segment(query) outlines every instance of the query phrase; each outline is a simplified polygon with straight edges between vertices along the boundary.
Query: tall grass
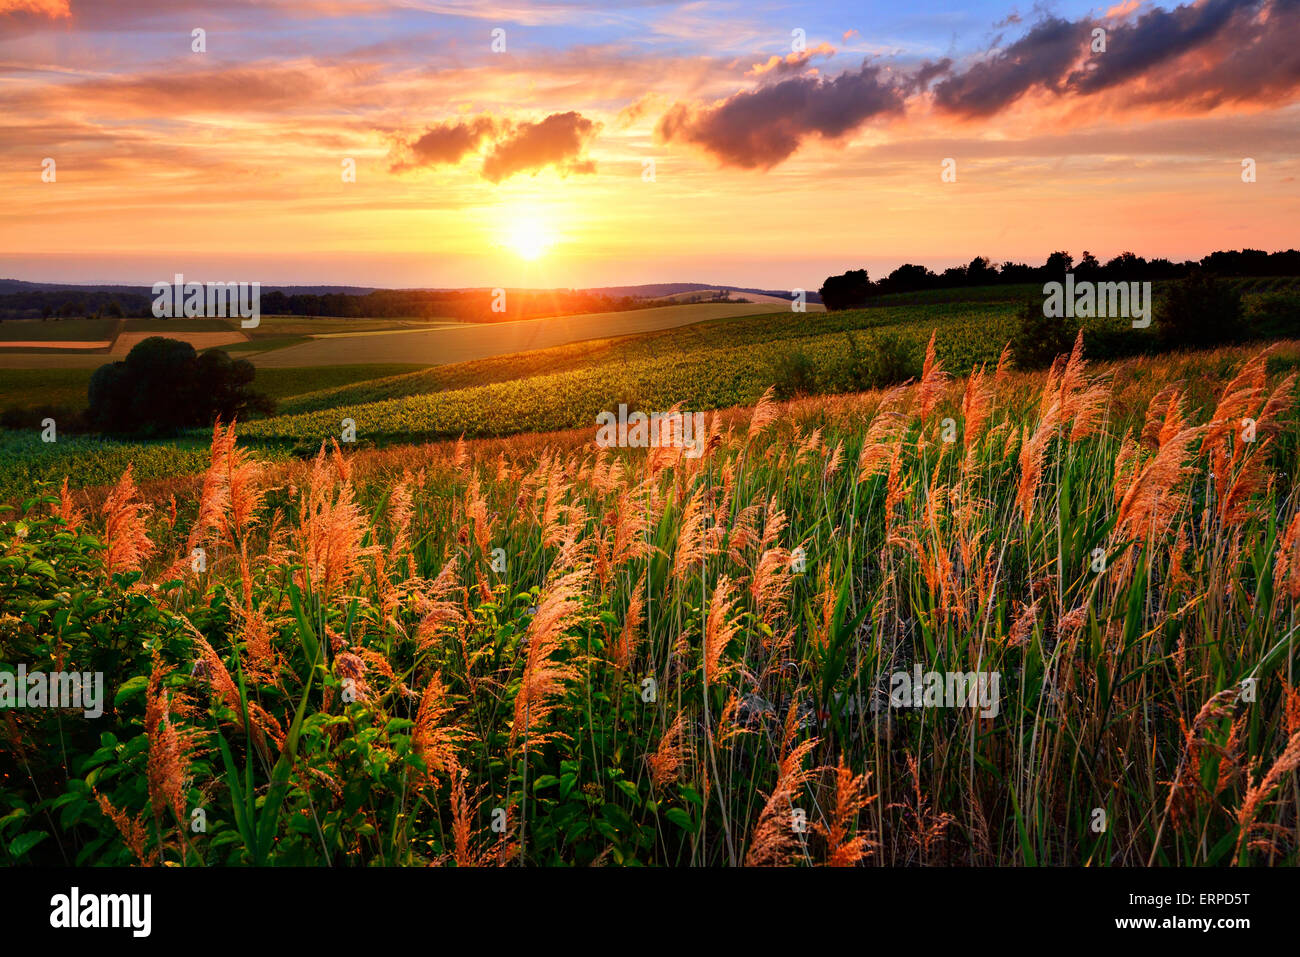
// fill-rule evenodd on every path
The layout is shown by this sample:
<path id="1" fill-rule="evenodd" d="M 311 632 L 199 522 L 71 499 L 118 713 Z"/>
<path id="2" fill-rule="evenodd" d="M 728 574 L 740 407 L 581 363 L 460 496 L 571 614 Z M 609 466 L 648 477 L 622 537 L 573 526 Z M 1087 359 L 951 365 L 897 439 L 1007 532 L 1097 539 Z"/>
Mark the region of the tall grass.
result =
<path id="1" fill-rule="evenodd" d="M 1292 407 L 1293 380 L 1234 350 L 1090 371 L 1079 346 L 1044 375 L 1013 374 L 1002 364 L 950 382 L 932 344 L 920 382 L 888 391 L 718 412 L 701 458 L 670 447 L 612 453 L 575 441 L 505 440 L 356 456 L 325 447 L 312 463 L 271 464 L 247 457 L 219 427 L 197 503 L 145 513 L 121 484 L 107 506 L 116 531 L 92 538 L 70 502 L 52 499 L 0 529 L 3 661 L 107 671 L 116 707 L 99 723 L 54 712 L 5 713 L 6 746 L 22 759 L 5 790 L 0 834 L 11 858 L 145 863 L 1115 865 L 1295 863 L 1300 697 L 1295 688 L 1296 601 L 1300 600 L 1300 513 L 1292 484 L 1300 427 Z M 924 671 L 999 674 L 997 714 L 970 707 L 899 707 L 890 694 L 894 674 Z"/>

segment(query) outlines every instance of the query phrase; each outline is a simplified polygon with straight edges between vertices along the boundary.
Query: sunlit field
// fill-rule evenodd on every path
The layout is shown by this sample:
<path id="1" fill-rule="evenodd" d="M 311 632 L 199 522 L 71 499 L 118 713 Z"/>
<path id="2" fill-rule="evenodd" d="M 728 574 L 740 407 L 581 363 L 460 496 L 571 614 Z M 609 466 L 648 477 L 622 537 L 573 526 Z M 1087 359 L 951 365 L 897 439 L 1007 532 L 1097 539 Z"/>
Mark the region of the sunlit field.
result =
<path id="1" fill-rule="evenodd" d="M 710 413 L 699 457 L 677 448 L 597 449 L 590 429 L 361 449 L 314 437 L 314 454 L 294 459 L 242 444 L 243 426 L 221 423 L 190 450 L 200 474 L 144 483 L 127 463 L 83 492 L 53 484 L 12 503 L 0 526 L 0 644 L 31 668 L 105 673 L 105 716 L 91 723 L 51 710 L 5 711 L 0 731 L 16 761 L 6 775 L 0 838 L 8 863 L 147 864 L 384 864 L 1211 865 L 1296 863 L 1300 826 L 1293 771 L 1300 762 L 1300 705 L 1294 644 L 1300 585 L 1300 511 L 1292 484 L 1300 433 L 1293 397 L 1300 350 L 1294 342 L 1090 364 L 1083 339 L 1047 372 L 1016 372 L 1003 355 L 959 366 L 937 332 L 914 382 L 889 389 L 778 401 L 772 392 Z M 997 675 L 996 695 L 952 708 L 909 683 L 916 672 Z"/>

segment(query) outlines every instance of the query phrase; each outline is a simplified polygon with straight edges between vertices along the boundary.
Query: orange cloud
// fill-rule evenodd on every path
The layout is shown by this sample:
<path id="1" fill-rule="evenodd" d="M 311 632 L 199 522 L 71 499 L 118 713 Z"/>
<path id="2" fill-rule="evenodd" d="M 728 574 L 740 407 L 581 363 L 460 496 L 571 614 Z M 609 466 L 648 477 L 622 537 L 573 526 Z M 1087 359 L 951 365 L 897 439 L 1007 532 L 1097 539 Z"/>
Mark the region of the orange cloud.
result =
<path id="1" fill-rule="evenodd" d="M 1124 1 L 1108 8 L 1104 15 L 1105 19 L 1121 19 L 1126 17 L 1138 9 L 1141 5 L 1141 0 L 1122 0 Z"/>
<path id="2" fill-rule="evenodd" d="M 602 126 L 576 111 L 552 114 L 537 122 L 516 122 L 484 115 L 471 119 L 434 124 L 413 140 L 398 140 L 397 151 L 401 156 L 390 165 L 390 171 L 398 173 L 420 168 L 456 164 L 486 143 L 488 147 L 481 170 L 482 178 L 494 184 L 520 173 L 533 172 L 552 166 L 563 174 L 587 174 L 595 172 L 595 163 L 583 155 Z"/>
<path id="3" fill-rule="evenodd" d="M 31 13 L 57 19 L 71 17 L 70 0 L 0 0 L 0 15 L 15 13 Z"/>
<path id="4" fill-rule="evenodd" d="M 756 63 L 744 76 L 755 77 L 775 72 L 781 75 L 801 72 L 814 55 L 833 56 L 836 51 L 829 43 L 823 42 L 815 47 L 796 53 L 792 53 L 784 57 L 773 55 L 764 63 Z"/>

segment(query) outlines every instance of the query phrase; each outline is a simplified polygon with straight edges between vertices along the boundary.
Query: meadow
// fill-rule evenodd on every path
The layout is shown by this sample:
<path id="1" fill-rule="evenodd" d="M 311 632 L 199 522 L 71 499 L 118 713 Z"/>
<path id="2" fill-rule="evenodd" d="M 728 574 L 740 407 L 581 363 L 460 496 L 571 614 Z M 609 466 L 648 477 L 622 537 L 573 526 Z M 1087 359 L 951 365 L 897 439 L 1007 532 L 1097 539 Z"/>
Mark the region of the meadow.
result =
<path id="1" fill-rule="evenodd" d="M 550 347 L 588 339 L 630 335 L 678 327 L 724 317 L 751 316 L 774 311 L 772 305 L 743 303 L 699 303 L 600 313 L 589 313 L 489 323 L 437 323 L 427 332 L 342 338 L 321 338 L 271 352 L 254 360 L 259 367 L 398 362 L 420 362 L 426 364 L 449 364 Z"/>
<path id="2" fill-rule="evenodd" d="M 570 428 L 591 424 L 598 412 L 624 404 L 665 409 L 680 401 L 695 409 L 715 409 L 753 402 L 781 373 L 779 364 L 795 354 L 808 360 L 803 389 L 821 392 L 845 391 L 863 385 L 857 369 L 877 347 L 872 336 L 886 333 L 899 343 L 919 372 L 925 342 L 932 329 L 941 329 L 944 361 L 961 364 L 994 358 L 1012 330 L 1014 307 L 967 304 L 803 314 L 780 312 L 757 316 L 727 317 L 631 336 L 572 342 L 550 348 L 424 368 L 398 364 L 258 368 L 257 387 L 279 401 L 277 417 L 239 424 L 241 437 L 271 453 L 313 451 L 322 439 L 341 437 L 342 419 L 352 418 L 361 445 L 461 437 L 478 437 Z M 68 474 L 75 489 L 93 483 L 84 471 L 103 476 L 96 457 L 85 454 L 94 444 L 42 443 L 37 432 L 14 432 L 3 439 L 8 453 L 0 462 L 0 501 L 23 496 L 34 479 L 58 481 Z M 50 405 L 81 409 L 92 369 L 22 369 L 5 371 L 0 407 Z M 196 469 L 194 458 L 181 455 L 168 467 L 165 450 L 150 456 L 151 467 L 137 474 L 145 482 Z M 191 435 L 188 444 L 205 441 L 205 436 Z M 709 311 L 708 305 L 680 308 Z M 111 441 L 100 444 L 111 455 Z"/>
<path id="3" fill-rule="evenodd" d="M 974 299 L 813 314 L 767 313 L 429 367 L 362 365 L 259 369 L 256 383 L 279 400 L 281 414 L 153 443 L 0 431 L 0 662 L 106 675 L 105 715 L 5 709 L 0 738 L 12 762 L 0 794 L 0 859 L 10 864 L 540 864 L 1205 865 L 1297 863 L 1300 708 L 1294 641 L 1300 586 L 1300 501 L 1293 488 L 1300 424 L 1293 399 L 1300 341 L 1088 362 L 1086 335 L 1048 371 L 1016 371 L 1003 344 L 1014 334 L 1016 303 Z M 708 438 L 698 459 L 677 448 L 595 448 L 595 414 L 620 404 L 708 411 Z M 998 677 L 996 707 L 923 706 L 897 696 L 919 674 Z M 76 403 L 91 369 L 7 370 L 3 400 Z M 869 389 L 882 356 L 894 356 L 910 382 Z M 342 419 L 354 419 L 358 442 L 340 444 Z"/>
<path id="4" fill-rule="evenodd" d="M 591 430 L 353 451 L 328 441 L 309 459 L 270 459 L 241 447 L 233 427 L 213 431 L 200 476 L 141 492 L 134 467 L 90 497 L 51 487 L 0 523 L 0 639 L 5 661 L 106 673 L 111 705 L 98 721 L 59 711 L 5 711 L 2 734 L 15 760 L 0 813 L 5 861 L 176 864 L 1294 864 L 1300 837 L 1293 772 L 1300 759 L 1300 709 L 1294 641 L 1300 586 L 1300 516 L 1292 482 L 1300 432 L 1294 402 L 1297 343 L 1088 365 L 1081 346 L 1046 373 L 1015 372 L 998 359 L 954 380 L 936 336 L 917 382 L 889 390 L 776 402 L 771 393 L 711 416 L 706 451 L 593 449 Z M 899 706 L 892 689 L 915 669 L 999 675 L 998 708 Z"/>

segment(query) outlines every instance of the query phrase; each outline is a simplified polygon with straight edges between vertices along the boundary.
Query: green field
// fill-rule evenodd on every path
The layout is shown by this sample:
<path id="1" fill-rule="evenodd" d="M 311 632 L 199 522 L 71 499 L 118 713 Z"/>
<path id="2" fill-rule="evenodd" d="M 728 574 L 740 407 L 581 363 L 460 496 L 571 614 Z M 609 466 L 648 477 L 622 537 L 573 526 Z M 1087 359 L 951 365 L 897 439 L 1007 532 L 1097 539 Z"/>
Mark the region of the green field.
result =
<path id="1" fill-rule="evenodd" d="M 843 391 L 846 364 L 854 349 L 868 355 L 874 335 L 887 332 L 909 341 L 918 360 L 926 339 L 937 329 L 940 355 L 953 368 L 969 369 L 974 363 L 995 361 L 1013 329 L 1014 306 L 970 306 L 895 307 L 793 317 L 787 313 L 740 319 L 723 319 L 627 339 L 605 340 L 424 370 L 400 376 L 302 395 L 283 403 L 279 417 L 247 424 L 240 432 L 250 439 L 313 444 L 338 433 L 342 417 L 355 420 L 359 438 L 381 441 L 466 436 L 490 436 L 578 427 L 592 423 L 597 414 L 622 402 L 644 408 L 667 408 L 679 402 L 696 411 L 752 402 L 780 376 L 779 363 L 797 351 L 813 368 L 813 391 Z"/>
<path id="2" fill-rule="evenodd" d="M 49 368 L 45 369 L 6 369 L 0 379 L 0 410 L 10 408 L 31 408 L 48 405 L 80 409 L 86 405 L 88 385 L 95 368 Z M 402 364 L 384 364 L 334 367 L 267 369 L 259 372 L 256 381 L 258 390 L 278 400 L 283 400 L 324 389 L 336 388 L 354 383 L 386 378 L 410 372 L 421 367 Z"/>
<path id="3" fill-rule="evenodd" d="M 94 341 L 113 340 L 121 320 L 113 319 L 51 319 L 47 320 L 11 320 L 0 322 L 0 347 L 9 346 L 20 347 L 24 342 L 43 341 Z"/>
<path id="4" fill-rule="evenodd" d="M 750 404 L 774 383 L 780 395 L 852 392 L 874 385 L 870 365 L 876 355 L 890 349 L 905 356 L 907 375 L 919 375 L 921 353 L 931 333 L 936 335 L 938 356 L 948 368 L 963 373 L 978 364 L 994 362 L 1015 331 L 1017 302 L 971 302 L 884 306 L 835 313 L 726 315 L 740 306 L 678 306 L 635 313 L 654 328 L 637 334 L 569 341 L 553 346 L 431 366 L 407 362 L 304 366 L 260 364 L 255 387 L 278 401 L 277 416 L 240 422 L 241 438 L 264 448 L 303 452 L 339 436 L 344 418 L 354 420 L 360 445 L 381 445 L 459 437 L 497 437 L 591 426 L 597 414 L 624 403 L 633 408 L 666 409 L 678 404 L 700 411 Z M 373 349 L 410 359 L 412 341 L 467 333 L 476 339 L 469 351 L 502 350 L 518 337 L 512 327 L 545 328 L 545 323 L 527 322 L 316 340 L 307 344 L 351 353 L 348 363 Z M 51 405 L 82 409 L 92 368 L 11 369 L 0 387 L 0 408 Z M 75 484 L 93 484 L 100 474 L 82 469 L 79 448 L 61 444 L 34 452 L 44 477 L 72 473 Z M 35 473 L 0 465 L 0 490 L 13 490 Z M 284 337 L 223 346 L 233 352 L 296 339 Z M 1288 289 L 1293 281 L 1251 280 L 1261 290 Z M 674 326 L 684 315 L 707 316 L 721 308 L 722 316 Z M 333 320 L 330 328 L 351 328 L 351 320 Z M 194 463 L 186 459 L 177 466 L 184 471 Z M 609 316 L 582 317 L 592 322 Z"/>
<path id="5" fill-rule="evenodd" d="M 720 318 L 759 315 L 777 311 L 772 305 L 731 303 L 678 305 L 635 310 L 491 323 L 443 323 L 433 328 L 362 337 L 319 338 L 252 359 L 259 366 L 328 365 L 415 361 L 425 365 L 457 363 L 599 338 L 642 334 Z"/>

